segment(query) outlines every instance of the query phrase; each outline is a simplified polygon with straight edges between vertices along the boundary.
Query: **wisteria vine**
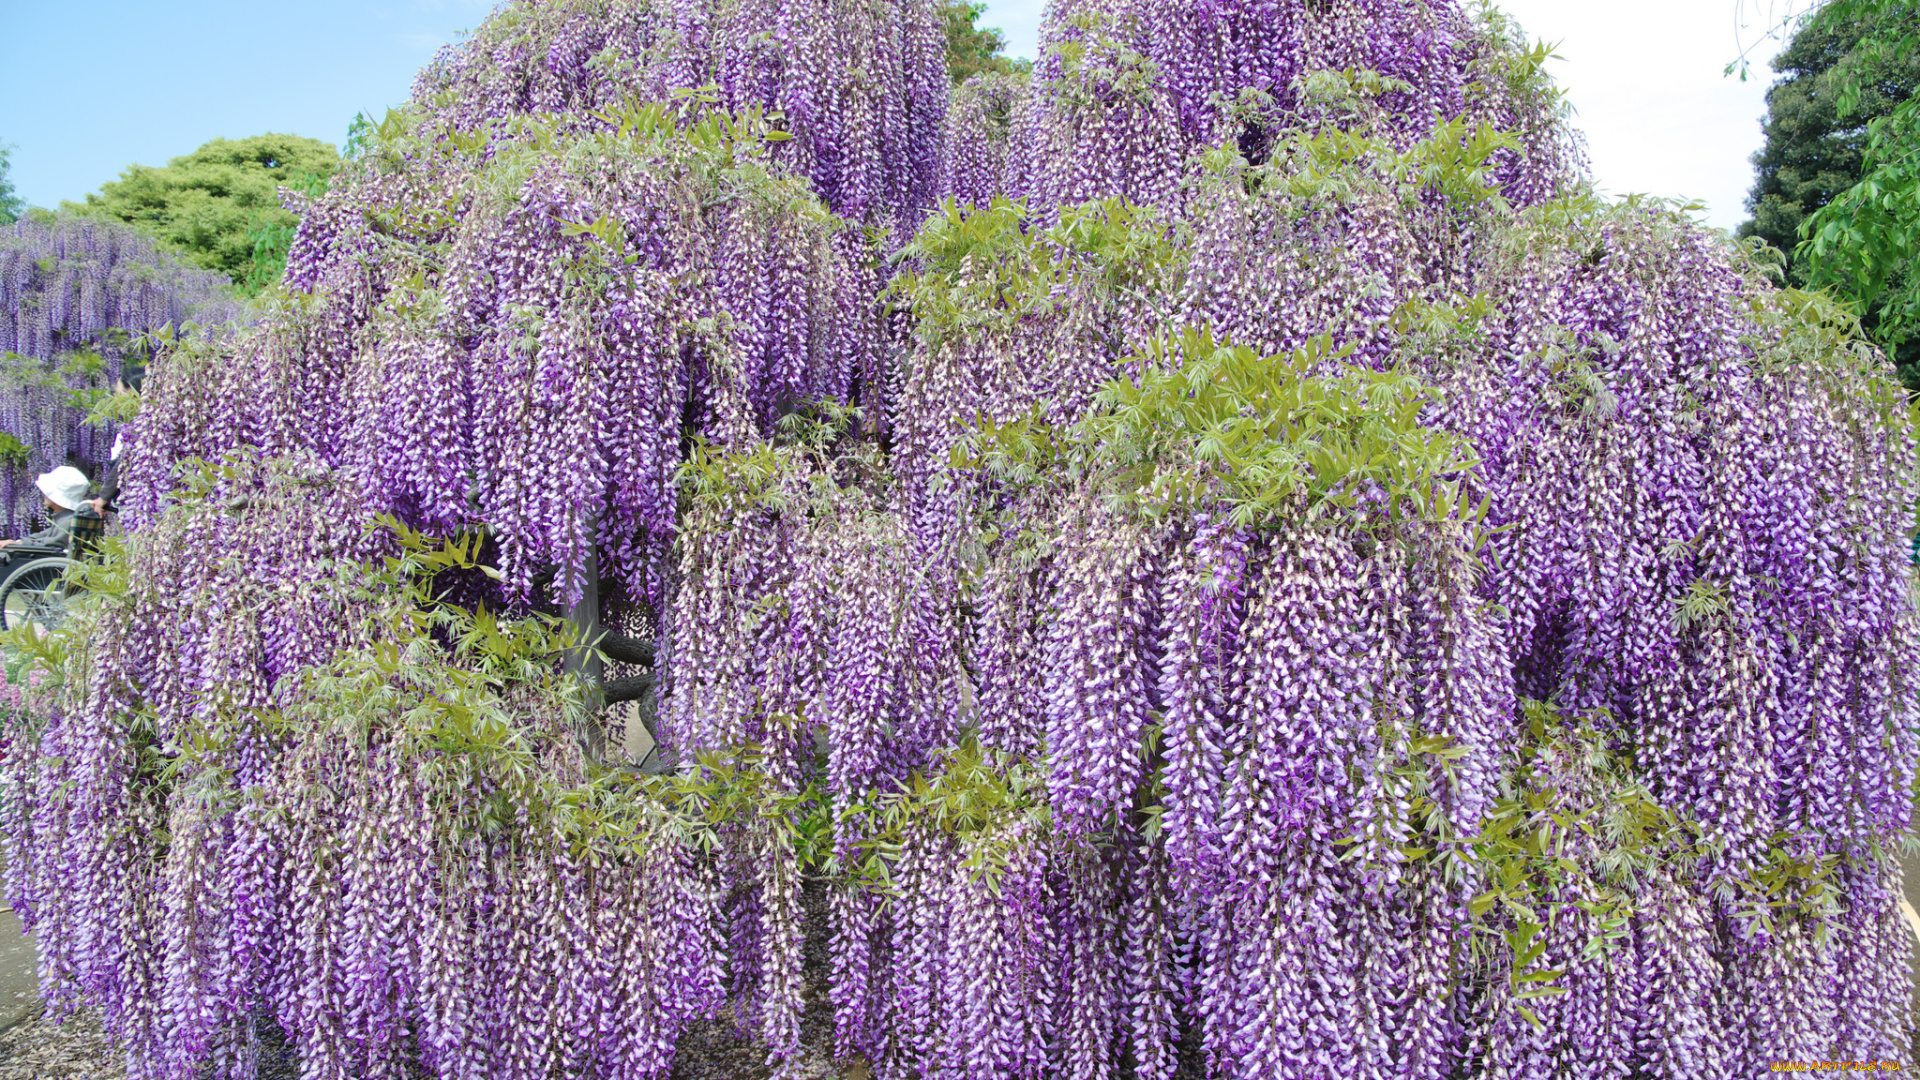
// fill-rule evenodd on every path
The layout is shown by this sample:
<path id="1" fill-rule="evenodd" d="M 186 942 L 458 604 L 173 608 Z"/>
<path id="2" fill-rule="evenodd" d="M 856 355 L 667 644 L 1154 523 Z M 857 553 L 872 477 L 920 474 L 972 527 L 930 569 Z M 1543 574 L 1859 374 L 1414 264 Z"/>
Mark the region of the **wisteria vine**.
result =
<path id="1" fill-rule="evenodd" d="M 1908 830 L 1916 753 L 1909 565 L 1915 433 L 1885 361 L 1824 297 L 1775 288 L 1766 261 L 1658 201 L 1598 199 L 1538 49 L 1498 12 L 1433 2 L 1055 3 L 1033 75 L 980 76 L 947 95 L 931 4 L 513 3 L 431 66 L 328 193 L 304 205 L 287 279 L 234 341 L 177 341 L 156 364 L 133 433 L 125 537 L 88 573 L 67 630 L 16 642 L 23 680 L 3 770 L 9 894 L 39 943 L 50 1005 L 99 1007 L 136 1077 L 252 1076 L 275 1028 L 312 1077 L 663 1077 L 695 1024 L 728 1023 L 789 1076 L 820 1055 L 861 1059 L 886 1080 L 1346 1076 L 1423 1080 L 1747 1075 L 1774 1061 L 1900 1061 L 1912 1018 L 1896 853 Z M 596 586 L 620 680 L 583 678 L 571 609 Z M 623 724 L 647 723 L 663 754 L 643 767 L 607 749 Z M 600 707 L 616 680 L 646 688 L 619 719 Z"/>
<path id="2" fill-rule="evenodd" d="M 33 213 L 0 230 L 0 456 L 0 530 L 17 537 L 42 504 L 30 481 L 36 474 L 71 462 L 96 477 L 106 465 L 119 424 L 107 409 L 101 423 L 86 423 L 92 406 L 118 381 L 126 364 L 144 357 L 143 336 L 158 332 L 185 333 L 190 323 L 212 329 L 235 319 L 239 309 L 222 276 L 201 271 L 157 248 L 151 239 L 128 226 L 66 214 Z"/>

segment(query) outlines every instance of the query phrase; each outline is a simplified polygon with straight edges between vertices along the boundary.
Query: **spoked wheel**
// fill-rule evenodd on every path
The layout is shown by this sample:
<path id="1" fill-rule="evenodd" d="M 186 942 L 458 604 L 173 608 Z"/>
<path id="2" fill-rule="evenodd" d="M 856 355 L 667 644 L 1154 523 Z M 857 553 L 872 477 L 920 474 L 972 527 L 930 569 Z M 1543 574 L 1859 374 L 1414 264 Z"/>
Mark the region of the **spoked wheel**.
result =
<path id="1" fill-rule="evenodd" d="M 44 634 L 58 628 L 64 620 L 69 589 L 67 579 L 68 571 L 76 565 L 72 560 L 59 556 L 51 556 L 31 561 L 15 569 L 0 586 L 0 622 L 8 630 L 31 625 L 37 634 Z"/>

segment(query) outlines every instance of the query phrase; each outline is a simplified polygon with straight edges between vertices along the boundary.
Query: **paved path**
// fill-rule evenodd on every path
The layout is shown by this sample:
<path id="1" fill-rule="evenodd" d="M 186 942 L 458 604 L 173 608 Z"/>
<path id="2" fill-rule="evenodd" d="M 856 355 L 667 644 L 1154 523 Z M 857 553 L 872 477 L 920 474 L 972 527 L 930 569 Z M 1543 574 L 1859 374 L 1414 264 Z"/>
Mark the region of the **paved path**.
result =
<path id="1" fill-rule="evenodd" d="M 38 1005 L 35 949 L 31 941 L 24 936 L 19 920 L 10 909 L 0 908 L 0 1034 L 10 1030 L 36 1012 Z"/>
<path id="2" fill-rule="evenodd" d="M 35 1003 L 37 994 L 36 959 L 33 944 L 23 935 L 18 918 L 11 910 L 0 908 L 0 1026 L 7 1026 Z"/>

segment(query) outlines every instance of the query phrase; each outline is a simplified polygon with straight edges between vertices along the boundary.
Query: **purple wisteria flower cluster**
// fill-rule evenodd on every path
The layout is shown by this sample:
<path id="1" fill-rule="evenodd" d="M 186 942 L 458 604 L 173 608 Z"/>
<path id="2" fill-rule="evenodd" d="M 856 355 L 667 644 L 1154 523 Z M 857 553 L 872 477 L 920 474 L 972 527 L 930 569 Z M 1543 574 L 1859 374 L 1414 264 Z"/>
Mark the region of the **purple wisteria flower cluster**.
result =
<path id="1" fill-rule="evenodd" d="M 1112 195 L 1164 206 L 1176 203 L 1193 152 L 1228 145 L 1256 164 L 1264 161 L 1279 133 L 1327 118 L 1326 82 L 1361 77 L 1381 89 L 1381 125 L 1401 145 L 1421 139 L 1439 122 L 1461 119 L 1492 124 L 1516 138 L 1496 164 L 1510 199 L 1527 204 L 1552 194 L 1555 179 L 1580 162 L 1580 147 L 1561 121 L 1558 97 L 1539 70 L 1546 51 L 1523 49 L 1515 28 L 1495 10 L 1474 18 L 1454 4 L 1413 5 L 1365 0 L 1235 0 L 1170 6 L 1133 0 L 1076 0 L 1049 9 L 1029 99 L 1016 115 L 1026 134 L 1005 167 L 1002 192 L 1031 198 L 1037 205 L 1062 205 Z M 964 121 L 955 127 L 962 141 L 978 140 Z"/>
<path id="2" fill-rule="evenodd" d="M 663 101 L 673 94 L 707 86 L 719 107 L 734 113 L 754 105 L 781 113 L 790 138 L 775 156 L 810 183 L 831 209 L 851 223 L 911 232 L 936 196 L 941 138 L 948 102 L 942 22 L 932 6 L 905 0 L 869 4 L 835 0 L 724 3 L 678 0 L 660 4 L 613 0 L 605 3 L 526 3 L 483 25 L 472 40 L 448 48 L 420 74 L 412 101 L 469 131 L 529 113 L 585 130 L 608 123 L 604 113 L 629 101 Z"/>
<path id="3" fill-rule="evenodd" d="M 662 1075 L 683 1025 L 726 1001 L 726 937 L 707 930 L 732 914 L 724 871 L 703 857 L 691 814 L 657 791 L 638 814 L 594 783 L 565 719 L 579 708 L 578 684 L 553 665 L 551 622 L 497 623 L 437 603 L 462 585 L 429 575 L 411 589 L 425 557 L 449 576 L 476 575 L 470 549 L 422 551 L 365 524 L 363 493 L 311 456 L 210 465 L 185 478 L 172 507 L 129 540 L 123 557 L 86 580 L 93 606 L 77 614 L 83 633 L 112 644 L 81 650 L 50 640 L 49 685 L 28 693 L 29 704 L 56 705 L 8 731 L 4 815 L 11 904 L 39 943 L 48 1007 L 97 1006 L 137 1077 L 255 1076 L 265 1025 L 284 1031 L 307 1076 L 547 1076 L 556 1068 L 629 1078 Z M 727 850 L 767 852 L 752 864 L 774 877 L 793 864 L 761 830 L 732 827 Z M 579 829 L 580 817 L 619 821 L 618 829 Z"/>
<path id="4" fill-rule="evenodd" d="M 204 369 L 179 363 L 156 379 L 128 500 L 134 515 L 157 513 L 168 495 L 171 462 L 247 448 L 270 457 L 309 452 L 354 475 L 370 510 L 448 532 L 484 522 L 496 540 L 510 585 L 524 598 L 542 567 L 558 567 L 560 596 L 578 596 L 589 550 L 599 549 L 600 571 L 635 600 L 658 604 L 675 517 L 674 473 L 688 434 L 733 444 L 754 438 L 796 400 L 856 397 L 879 381 L 882 329 L 861 238 L 767 156 L 771 138 L 783 134 L 759 114 L 691 119 L 685 108 L 632 110 L 618 118 L 620 129 L 569 136 L 538 117 L 523 117 L 497 140 L 428 115 L 371 153 L 357 180 L 309 210 L 290 258 L 305 289 L 278 297 L 259 331 Z"/>
<path id="5" fill-rule="evenodd" d="M 0 378 L 0 432 L 10 438 L 0 470 L 0 530 L 17 537 L 42 504 L 30 481 L 37 473 L 72 462 L 93 476 L 105 467 L 118 424 L 89 425 L 75 395 L 112 386 L 140 335 L 188 323 L 221 324 L 235 317 L 238 308 L 222 276 L 202 271 L 156 248 L 150 238 L 124 225 L 76 216 L 34 213 L 0 229 Z"/>
<path id="6" fill-rule="evenodd" d="M 128 539 L 90 573 L 66 631 L 31 646 L 43 680 L 4 744 L 8 893 L 40 943 L 49 1002 L 99 1005 L 137 1077 L 255 1076 L 262 1028 L 278 1026 L 312 1077 L 663 1077 L 689 1022 L 724 1015 L 792 1069 L 810 999 L 831 1010 L 831 1049 L 889 1080 L 1745 1076 L 1773 1060 L 1900 1060 L 1911 991 L 1895 855 L 1913 811 L 1916 635 L 1908 575 L 1915 433 L 1884 361 L 1831 302 L 1770 284 L 1765 261 L 1658 201 L 1597 198 L 1542 59 L 1499 14 L 1420 0 L 1055 3 L 1033 76 L 980 76 L 948 96 L 930 4 L 514 3 L 434 64 L 328 193 L 305 205 L 287 279 L 236 341 L 183 341 L 155 364 L 129 463 Z M 665 772 L 611 754 L 563 607 L 595 583 L 645 722 L 665 749 Z"/>

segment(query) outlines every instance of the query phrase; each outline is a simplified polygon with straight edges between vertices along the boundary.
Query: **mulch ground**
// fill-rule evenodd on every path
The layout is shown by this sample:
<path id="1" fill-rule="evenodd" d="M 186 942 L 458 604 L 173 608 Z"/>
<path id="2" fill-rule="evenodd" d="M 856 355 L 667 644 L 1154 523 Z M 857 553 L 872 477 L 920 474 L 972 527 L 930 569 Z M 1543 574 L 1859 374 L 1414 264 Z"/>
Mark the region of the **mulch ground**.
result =
<path id="1" fill-rule="evenodd" d="M 0 1036 L 0 1080 L 125 1080 L 119 1054 L 106 1038 L 94 1013 L 85 1010 L 61 1024 L 36 1011 Z M 765 1051 L 734 1034 L 730 1021 L 699 1025 L 684 1036 L 672 1080 L 759 1080 L 772 1074 L 764 1065 Z M 822 1057 L 803 1062 L 795 1080 L 853 1080 L 865 1076 L 864 1067 L 846 1068 Z M 283 1061 L 262 1061 L 260 1080 L 296 1080 L 299 1071 L 289 1055 L 278 1055 Z"/>
<path id="2" fill-rule="evenodd" d="M 124 1070 L 100 1028 L 97 1017 L 90 1012 L 77 1015 L 64 1024 L 55 1023 L 36 1009 L 0 1037 L 0 1080 L 123 1080 Z"/>

